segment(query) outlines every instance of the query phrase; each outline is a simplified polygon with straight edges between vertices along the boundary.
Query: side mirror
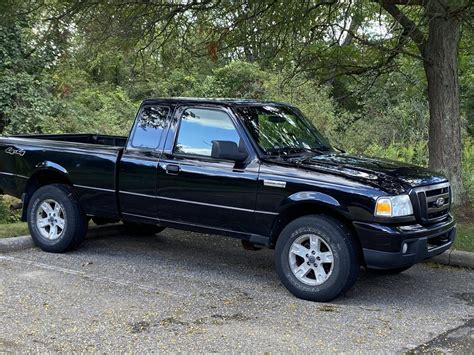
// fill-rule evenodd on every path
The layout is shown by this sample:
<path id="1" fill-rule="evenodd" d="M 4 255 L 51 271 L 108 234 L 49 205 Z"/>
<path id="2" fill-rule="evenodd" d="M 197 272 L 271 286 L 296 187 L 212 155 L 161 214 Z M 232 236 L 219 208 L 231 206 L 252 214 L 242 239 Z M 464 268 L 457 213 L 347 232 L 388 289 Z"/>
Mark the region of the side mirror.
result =
<path id="1" fill-rule="evenodd" d="M 212 142 L 212 146 L 211 157 L 215 159 L 229 160 L 239 162 L 241 162 L 248 158 L 248 153 L 240 149 L 236 142 L 230 141 L 219 141 L 217 140 Z"/>

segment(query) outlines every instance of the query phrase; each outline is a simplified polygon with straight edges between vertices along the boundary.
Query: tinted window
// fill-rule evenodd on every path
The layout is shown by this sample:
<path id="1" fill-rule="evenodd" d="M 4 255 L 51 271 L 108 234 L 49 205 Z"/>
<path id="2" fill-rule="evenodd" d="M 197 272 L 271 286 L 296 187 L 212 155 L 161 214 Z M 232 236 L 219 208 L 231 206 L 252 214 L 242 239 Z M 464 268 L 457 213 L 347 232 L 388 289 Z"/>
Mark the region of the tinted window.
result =
<path id="1" fill-rule="evenodd" d="M 324 150 L 331 150 L 329 143 L 303 115 L 287 107 L 281 106 L 272 106 L 260 106 L 242 107 L 237 110 L 253 138 L 263 151 L 268 154 L 275 154 L 279 155 L 315 149 Z"/>
<path id="2" fill-rule="evenodd" d="M 133 148 L 150 149 L 156 149 L 159 145 L 162 132 L 167 125 L 167 118 L 169 111 L 169 107 L 151 106 L 145 106 L 143 109 L 134 130 L 131 144 Z"/>
<path id="3" fill-rule="evenodd" d="M 239 145 L 240 138 L 229 116 L 224 112 L 216 110 L 202 109 L 187 109 L 182 116 L 177 142 L 174 151 L 178 153 L 207 156 L 211 156 L 212 145 L 212 141 L 219 140 L 233 141 Z"/>

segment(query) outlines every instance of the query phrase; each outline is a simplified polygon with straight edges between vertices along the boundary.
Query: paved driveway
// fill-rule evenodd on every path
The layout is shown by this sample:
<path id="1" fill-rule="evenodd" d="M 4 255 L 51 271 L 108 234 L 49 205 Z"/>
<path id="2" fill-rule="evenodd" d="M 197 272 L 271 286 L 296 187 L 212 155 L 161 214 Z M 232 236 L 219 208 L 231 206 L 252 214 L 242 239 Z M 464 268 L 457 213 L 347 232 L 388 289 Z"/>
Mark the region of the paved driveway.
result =
<path id="1" fill-rule="evenodd" d="M 419 265 L 398 276 L 378 276 L 363 271 L 355 287 L 344 297 L 327 305 L 298 300 L 288 293 L 280 283 L 273 269 L 273 252 L 269 250 L 254 252 L 243 250 L 237 240 L 196 234 L 168 229 L 155 237 L 138 237 L 118 236 L 88 239 L 78 251 L 65 254 L 48 254 L 35 249 L 0 255 L 0 350 L 14 351 L 150 351 L 154 350 L 218 352 L 227 351 L 283 351 L 287 352 L 368 350 L 379 351 L 394 351 L 448 349 L 469 352 L 474 348 L 473 317 L 474 271 Z"/>

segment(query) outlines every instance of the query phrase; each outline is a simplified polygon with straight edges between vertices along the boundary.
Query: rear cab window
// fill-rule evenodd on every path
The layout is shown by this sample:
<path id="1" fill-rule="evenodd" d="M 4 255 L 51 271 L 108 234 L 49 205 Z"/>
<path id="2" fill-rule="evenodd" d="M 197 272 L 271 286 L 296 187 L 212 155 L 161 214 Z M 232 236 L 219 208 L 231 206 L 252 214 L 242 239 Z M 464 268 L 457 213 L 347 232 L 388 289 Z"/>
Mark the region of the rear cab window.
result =
<path id="1" fill-rule="evenodd" d="M 149 105 L 150 106 L 145 106 L 141 109 L 138 117 L 135 123 L 128 147 L 131 148 L 145 150 L 154 150 L 158 148 L 163 136 L 163 132 L 167 127 L 168 125 L 171 108 L 167 106 L 163 106 Z"/>

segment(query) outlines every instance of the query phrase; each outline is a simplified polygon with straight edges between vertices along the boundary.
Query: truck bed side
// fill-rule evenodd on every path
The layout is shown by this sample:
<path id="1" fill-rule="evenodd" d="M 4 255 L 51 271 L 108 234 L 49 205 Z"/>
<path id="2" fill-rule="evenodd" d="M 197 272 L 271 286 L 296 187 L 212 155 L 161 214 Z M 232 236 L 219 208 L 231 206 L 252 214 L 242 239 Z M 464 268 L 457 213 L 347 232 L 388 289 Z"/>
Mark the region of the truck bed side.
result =
<path id="1" fill-rule="evenodd" d="M 123 150 L 122 146 L 104 145 L 107 143 L 90 143 L 91 135 L 74 135 L 78 137 L 69 136 L 67 142 L 64 134 L 59 136 L 5 137 L 0 137 L 0 186 L 1 192 L 18 197 L 26 194 L 24 203 L 27 204 L 32 193 L 37 187 L 47 183 L 66 183 L 72 186 L 76 195 L 84 209 L 86 214 L 114 218 L 118 218 L 119 214 L 117 195 L 116 167 Z M 80 143 L 81 139 L 85 141 L 89 139 L 89 143 Z M 102 136 L 113 138 L 113 136 Z M 120 143 L 124 144 L 123 139 Z"/>

